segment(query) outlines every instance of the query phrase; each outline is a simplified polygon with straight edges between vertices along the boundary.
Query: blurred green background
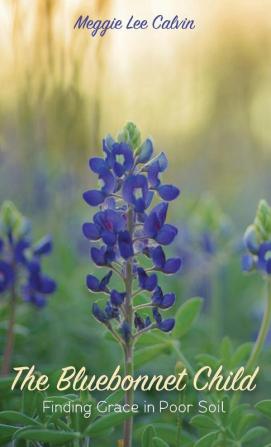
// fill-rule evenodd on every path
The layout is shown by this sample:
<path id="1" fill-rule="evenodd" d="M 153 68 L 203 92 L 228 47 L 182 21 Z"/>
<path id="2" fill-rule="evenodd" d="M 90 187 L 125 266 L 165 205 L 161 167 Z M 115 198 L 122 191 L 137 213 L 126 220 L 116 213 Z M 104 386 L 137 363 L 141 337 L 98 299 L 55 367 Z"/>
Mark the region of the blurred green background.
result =
<path id="1" fill-rule="evenodd" d="M 180 227 L 180 236 L 173 249 L 185 257 L 184 267 L 178 278 L 165 280 L 165 288 L 176 290 L 179 304 L 192 295 L 202 295 L 207 299 L 203 316 L 188 339 L 184 339 L 183 348 L 193 363 L 196 354 L 200 352 L 216 352 L 217 343 L 225 334 L 232 338 L 234 345 L 255 338 L 263 305 L 261 283 L 256 276 L 248 277 L 241 272 L 240 263 L 243 230 L 253 219 L 258 200 L 262 197 L 270 200 L 271 137 L 269 119 L 271 112 L 270 56 L 271 44 L 270 20 L 267 13 L 268 1 L 180 1 L 117 1 L 35 0 L 31 2 L 24 0 L 0 0 L 1 25 L 0 32 L 1 69 L 0 110 L 0 203 L 5 199 L 13 200 L 22 212 L 32 219 L 34 235 L 38 238 L 48 231 L 54 238 L 54 253 L 47 262 L 47 270 L 58 282 L 58 291 L 50 300 L 47 308 L 40 312 L 27 306 L 21 307 L 17 328 L 15 364 L 37 364 L 40 369 L 55 369 L 70 364 L 89 367 L 93 373 L 113 370 L 121 358 L 120 351 L 102 337 L 103 330 L 90 315 L 92 298 L 85 287 L 85 275 L 93 270 L 88 254 L 89 246 L 81 234 L 81 225 L 91 211 L 82 201 L 81 194 L 93 184 L 94 180 L 88 169 L 88 157 L 101 152 L 101 138 L 108 133 L 115 134 L 128 121 L 134 121 L 140 128 L 144 137 L 150 135 L 154 138 L 156 151 L 164 150 L 168 155 L 170 167 L 165 177 L 182 188 L 182 195 L 171 211 L 172 220 Z M 72 30 L 77 16 L 84 13 L 94 17 L 119 17 L 125 20 L 132 14 L 142 18 L 151 18 L 159 13 L 170 19 L 176 14 L 196 19 L 195 31 L 111 31 L 102 38 L 92 38 L 86 30 Z M 176 358 L 164 356 L 159 363 L 147 365 L 146 369 L 173 370 Z M 267 348 L 264 376 L 270 377 L 270 352 Z M 203 243 L 205 233 L 211 238 L 214 249 L 210 250 Z M 258 387 L 258 394 L 264 397 L 264 379 Z M 210 323 L 215 321 L 214 336 L 210 337 Z"/>

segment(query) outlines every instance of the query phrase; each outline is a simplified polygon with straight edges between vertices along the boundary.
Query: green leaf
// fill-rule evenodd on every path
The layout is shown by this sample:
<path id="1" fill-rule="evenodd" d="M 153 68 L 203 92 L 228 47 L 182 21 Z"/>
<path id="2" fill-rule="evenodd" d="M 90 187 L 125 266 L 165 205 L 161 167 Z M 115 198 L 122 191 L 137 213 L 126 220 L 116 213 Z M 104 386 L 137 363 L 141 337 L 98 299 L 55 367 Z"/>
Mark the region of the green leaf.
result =
<path id="1" fill-rule="evenodd" d="M 153 426 L 152 425 L 148 425 L 144 430 L 142 434 L 142 447 L 153 447 L 153 443 L 152 441 L 156 434 L 156 432 Z"/>
<path id="2" fill-rule="evenodd" d="M 263 400 L 256 404 L 255 408 L 266 416 L 266 417 L 271 418 L 271 400 Z"/>
<path id="3" fill-rule="evenodd" d="M 11 440 L 11 439 L 13 435 L 18 429 L 18 427 L 1 424 L 0 425 L 0 441 L 1 443 L 4 442 Z"/>
<path id="4" fill-rule="evenodd" d="M 195 443 L 195 447 L 210 447 L 213 441 L 215 441 L 217 437 L 218 433 L 217 431 L 213 432 L 212 432 L 206 435 L 201 438 Z"/>
<path id="5" fill-rule="evenodd" d="M 248 442 L 254 440 L 254 439 L 265 435 L 268 431 L 265 427 L 257 426 L 247 431 L 243 437 L 241 438 L 241 442 Z"/>
<path id="6" fill-rule="evenodd" d="M 233 350 L 232 343 L 229 337 L 224 337 L 221 343 L 220 348 L 220 354 L 222 358 L 222 362 L 221 363 L 228 365 L 230 364 L 231 359 Z"/>
<path id="7" fill-rule="evenodd" d="M 139 346 L 143 345 L 148 346 L 156 344 L 160 344 L 164 342 L 165 340 L 164 335 L 159 333 L 158 331 L 150 331 L 152 332 L 148 332 L 141 335 L 137 342 L 138 347 Z"/>
<path id="8" fill-rule="evenodd" d="M 68 442 L 80 438 L 80 433 L 74 432 L 68 432 L 55 430 L 41 429 L 24 429 L 26 430 L 21 430 L 13 437 L 16 439 L 22 439 L 32 441 L 40 441 L 53 444 L 60 444 Z"/>
<path id="9" fill-rule="evenodd" d="M 25 390 L 24 389 L 22 396 L 22 407 L 21 409 L 23 413 L 31 417 L 36 413 L 37 405 L 37 399 L 38 393 L 36 392 Z"/>
<path id="10" fill-rule="evenodd" d="M 19 424 L 24 425 L 41 425 L 38 421 L 19 412 L 15 411 L 4 411 L 0 412 L 0 421 L 3 422 Z"/>
<path id="11" fill-rule="evenodd" d="M 247 414 L 247 410 L 249 409 L 249 405 L 247 404 L 241 404 L 234 408 L 229 417 L 229 423 L 231 426 L 232 431 L 237 435 L 239 431 L 238 431 L 243 414 Z"/>
<path id="12" fill-rule="evenodd" d="M 169 445 L 164 441 L 160 438 L 156 437 L 155 437 L 153 439 L 153 447 L 169 447 Z"/>
<path id="13" fill-rule="evenodd" d="M 192 325 L 198 317 L 202 307 L 203 302 L 202 298 L 196 298 L 192 298 L 185 302 L 178 310 L 176 314 L 176 323 L 174 331 L 174 336 L 177 338 L 183 337 L 190 329 Z"/>
<path id="14" fill-rule="evenodd" d="M 122 389 L 119 389 L 111 394 L 105 399 L 108 404 L 116 404 L 122 401 L 123 397 L 124 397 L 124 393 Z"/>
<path id="15" fill-rule="evenodd" d="M 0 391 L 1 393 L 5 391 L 11 391 L 11 387 L 14 379 L 14 377 L 2 377 L 4 378 L 0 378 Z"/>
<path id="16" fill-rule="evenodd" d="M 202 415 L 195 415 L 191 420 L 191 424 L 199 428 L 208 429 L 212 429 L 216 428 L 217 425 L 214 419 L 213 420 L 210 416 Z"/>
<path id="17" fill-rule="evenodd" d="M 135 356 L 135 368 L 139 368 L 150 361 L 162 354 L 166 352 L 168 347 L 167 343 L 162 343 L 164 344 L 158 344 L 154 346 L 150 346 L 145 348 L 139 349 L 141 350 L 136 351 Z"/>
<path id="18" fill-rule="evenodd" d="M 247 413 L 242 415 L 239 422 L 238 426 L 238 430 L 237 433 L 238 437 L 242 437 L 248 431 L 249 427 L 251 427 L 255 426 L 257 422 L 257 418 L 256 414 L 252 413 L 253 412 L 249 412 Z"/>
<path id="19" fill-rule="evenodd" d="M 128 413 L 112 413 L 102 417 L 87 427 L 84 434 L 87 436 L 89 436 L 93 437 L 98 436 L 103 433 L 107 429 L 118 425 L 128 418 L 131 417 L 132 413 L 130 412 Z"/>
<path id="20" fill-rule="evenodd" d="M 163 439 L 166 439 L 167 442 L 174 445 L 175 442 L 176 444 L 177 429 L 176 425 L 175 425 L 171 423 L 164 423 L 154 422 L 153 425 L 154 429 L 157 434 L 157 436 Z M 185 445 L 190 443 L 192 438 L 190 433 L 189 434 L 183 430 L 182 431 L 182 438 L 183 442 Z"/>
<path id="21" fill-rule="evenodd" d="M 220 362 L 217 358 L 209 354 L 203 353 L 202 354 L 198 354 L 196 357 L 200 365 L 205 366 L 209 366 L 213 369 L 215 369 L 219 366 Z"/>
<path id="22" fill-rule="evenodd" d="M 248 342 L 249 343 L 245 343 L 238 347 L 234 354 L 233 355 L 230 364 L 232 369 L 236 367 L 248 359 L 249 356 L 253 345 L 252 343 Z"/>

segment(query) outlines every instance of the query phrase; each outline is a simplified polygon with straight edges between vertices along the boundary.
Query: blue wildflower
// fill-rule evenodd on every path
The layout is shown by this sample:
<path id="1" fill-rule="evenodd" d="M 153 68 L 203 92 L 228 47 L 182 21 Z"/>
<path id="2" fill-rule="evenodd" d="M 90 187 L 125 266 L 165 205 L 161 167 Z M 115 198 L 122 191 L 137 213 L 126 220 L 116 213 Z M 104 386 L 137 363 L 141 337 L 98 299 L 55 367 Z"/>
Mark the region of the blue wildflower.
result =
<path id="1" fill-rule="evenodd" d="M 149 163 L 146 168 L 147 173 L 149 182 L 151 186 L 155 188 L 159 186 L 161 182 L 159 178 L 159 174 L 163 172 L 167 169 L 168 163 L 167 159 L 164 153 L 163 152 L 160 154 Z"/>
<path id="2" fill-rule="evenodd" d="M 97 240 L 101 238 L 106 245 L 110 246 L 114 245 L 117 239 L 117 235 L 120 231 L 124 229 L 125 223 L 123 216 L 119 213 L 111 209 L 106 209 L 105 211 L 101 211 L 95 214 L 93 219 L 94 223 L 85 223 L 83 226 L 83 232 L 86 237 L 91 240 Z"/>
<path id="3" fill-rule="evenodd" d="M 260 244 L 257 255 L 258 259 L 258 268 L 263 271 L 267 274 L 271 274 L 271 241 L 269 241 L 261 244 Z"/>
<path id="4" fill-rule="evenodd" d="M 148 181 L 144 175 L 130 175 L 125 181 L 123 185 L 123 192 L 122 192 L 124 200 L 128 203 L 134 206 L 135 211 L 141 213 L 149 206 L 153 196 L 153 193 L 149 191 L 148 186 Z"/>
<path id="5" fill-rule="evenodd" d="M 100 249 L 95 247 L 91 247 L 91 255 L 92 259 L 97 266 L 109 266 L 115 259 L 115 253 L 113 249 L 109 247 L 103 245 Z"/>
<path id="6" fill-rule="evenodd" d="M 120 328 L 120 332 L 123 338 L 126 343 L 129 343 L 131 336 L 131 328 L 128 322 L 124 321 L 121 326 Z"/>
<path id="7" fill-rule="evenodd" d="M 127 345 L 131 344 L 138 332 L 157 328 L 165 332 L 172 330 L 175 319 L 160 319 L 158 310 L 168 309 L 174 305 L 176 296 L 172 293 L 163 293 L 158 283 L 157 271 L 167 274 L 176 273 L 181 266 L 181 260 L 177 258 L 167 258 L 162 246 L 171 244 L 177 233 L 177 228 L 166 222 L 168 202 L 177 198 L 180 191 L 176 186 L 162 183 L 161 174 L 166 170 L 168 163 L 164 152 L 153 158 L 154 150 L 152 140 L 146 139 L 142 145 L 138 130 L 130 123 L 119 136 L 117 142 L 110 136 L 103 140 L 104 157 L 93 157 L 89 162 L 90 170 L 95 173 L 102 184 L 100 189 L 90 190 L 83 194 L 84 199 L 90 206 L 99 206 L 99 211 L 93 216 L 93 221 L 84 223 L 82 228 L 85 238 L 98 245 L 91 248 L 91 259 L 99 267 L 109 268 L 109 273 L 100 280 L 94 275 L 87 275 L 87 287 L 94 292 L 103 292 L 109 295 L 104 307 L 100 307 L 96 302 L 91 310 L 96 319 L 106 325 L 119 341 Z M 142 317 L 133 304 L 133 296 L 142 291 L 153 292 L 146 306 L 154 309 L 153 322 L 150 316 Z M 116 273 L 123 281 L 125 290 L 121 292 L 110 287 L 110 278 Z M 139 264 L 138 255 L 146 255 L 152 263 L 151 267 L 145 269 Z M 163 200 L 149 211 L 154 195 Z M 139 286 L 137 293 L 133 289 L 133 282 L 137 278 Z"/>
<path id="8" fill-rule="evenodd" d="M 93 303 L 92 310 L 92 312 L 94 316 L 98 321 L 102 323 L 106 323 L 107 321 L 107 317 L 105 312 L 101 309 L 100 308 L 97 303 Z"/>
<path id="9" fill-rule="evenodd" d="M 149 138 L 142 144 L 141 148 L 140 153 L 137 159 L 137 163 L 146 163 L 151 159 L 153 152 L 153 146 L 152 142 Z"/>
<path id="10" fill-rule="evenodd" d="M 111 271 L 110 271 L 101 279 L 103 280 L 100 280 L 93 275 L 88 275 L 86 280 L 88 289 L 94 292 L 107 292 L 108 294 L 108 287 L 107 287 L 109 283 L 113 272 Z"/>
<path id="11" fill-rule="evenodd" d="M 110 296 L 111 304 L 116 307 L 117 307 L 123 304 L 126 293 L 124 292 L 119 292 L 114 289 L 112 291 L 111 289 Z"/>
<path id="12" fill-rule="evenodd" d="M 118 237 L 118 242 L 120 254 L 123 258 L 127 260 L 128 259 L 134 254 L 133 247 L 132 238 L 130 234 L 127 230 L 123 231 L 120 231 Z"/>
<path id="13" fill-rule="evenodd" d="M 159 329 L 164 332 L 169 332 L 173 330 L 175 324 L 175 320 L 172 318 L 163 320 L 162 317 L 157 308 L 154 308 L 153 311 L 153 316 L 156 322 L 156 324 Z"/>
<path id="14" fill-rule="evenodd" d="M 130 147 L 125 143 L 114 143 L 111 151 L 113 162 L 113 170 L 114 172 L 117 177 L 121 177 L 128 171 L 132 168 L 134 161 L 133 157 L 133 153 Z"/>
<path id="15" fill-rule="evenodd" d="M 164 295 L 161 288 L 159 287 L 157 287 L 154 292 L 151 298 L 153 305 L 158 307 L 162 309 L 167 309 L 173 306 L 175 302 L 176 298 L 175 294 L 173 293 L 168 293 Z"/>
<path id="16" fill-rule="evenodd" d="M 170 258 L 167 260 L 164 252 L 161 246 L 156 246 L 158 247 L 152 248 L 150 250 L 150 255 L 156 269 L 161 271 L 165 273 L 166 274 L 173 274 L 177 272 L 180 269 L 181 265 L 181 259 L 176 257 L 177 258 Z"/>
<path id="17" fill-rule="evenodd" d="M 6 201 L 3 205 L 0 216 L 0 226 L 2 232 L 0 242 L 0 293 L 6 292 L 12 287 L 22 291 L 22 298 L 26 301 L 38 307 L 44 307 L 47 303 L 47 297 L 56 291 L 56 284 L 54 280 L 42 273 L 42 257 L 52 252 L 52 241 L 50 236 L 46 236 L 34 245 L 31 241 L 30 225 L 26 219 L 18 212 L 12 203 Z"/>
<path id="18" fill-rule="evenodd" d="M 173 240 L 177 234 L 177 228 L 169 224 L 165 224 L 166 216 L 167 216 L 168 204 L 164 202 L 155 206 L 148 216 L 146 218 L 144 224 L 144 232 L 147 237 L 152 238 L 158 243 L 162 245 L 169 245 Z"/>
<path id="19" fill-rule="evenodd" d="M 150 291 L 154 290 L 157 285 L 157 276 L 155 273 L 148 275 L 142 267 L 140 267 L 137 269 L 139 285 L 142 289 Z"/>
<path id="20" fill-rule="evenodd" d="M 0 261 L 0 293 L 2 293 L 6 291 L 13 281 L 14 275 L 12 267 L 6 262 L 1 260 Z"/>

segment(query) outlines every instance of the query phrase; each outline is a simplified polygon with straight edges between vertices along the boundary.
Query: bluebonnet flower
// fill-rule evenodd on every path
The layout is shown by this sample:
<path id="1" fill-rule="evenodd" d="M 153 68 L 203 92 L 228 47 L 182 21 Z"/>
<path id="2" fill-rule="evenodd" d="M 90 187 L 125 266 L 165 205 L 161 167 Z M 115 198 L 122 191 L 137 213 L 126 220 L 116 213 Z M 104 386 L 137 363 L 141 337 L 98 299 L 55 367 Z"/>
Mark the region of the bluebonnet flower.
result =
<path id="1" fill-rule="evenodd" d="M 0 260 L 0 293 L 2 293 L 6 291 L 9 287 L 13 281 L 13 270 L 11 266 L 6 262 L 2 260 Z"/>
<path id="2" fill-rule="evenodd" d="M 151 298 L 153 305 L 160 308 L 161 309 L 167 309 L 173 306 L 175 302 L 176 298 L 174 293 L 168 293 L 164 295 L 162 289 L 159 287 L 157 287 L 154 292 Z"/>
<path id="3" fill-rule="evenodd" d="M 177 234 L 177 229 L 175 226 L 165 223 L 168 209 L 168 203 L 162 202 L 154 207 L 152 211 L 150 212 L 149 216 L 146 216 L 144 224 L 144 234 L 148 237 L 154 239 L 158 244 L 165 245 L 169 245 L 173 240 Z"/>
<path id="4" fill-rule="evenodd" d="M 115 254 L 114 250 L 111 247 L 103 246 L 100 249 L 96 247 L 92 247 L 91 250 L 91 257 L 97 266 L 110 266 L 111 264 L 115 259 Z"/>
<path id="5" fill-rule="evenodd" d="M 88 275 L 86 280 L 88 289 L 94 292 L 108 292 L 108 287 L 107 287 L 109 283 L 113 272 L 111 271 L 110 271 L 101 279 L 103 280 L 100 280 L 93 275 Z"/>
<path id="6" fill-rule="evenodd" d="M 123 304 L 126 293 L 124 292 L 119 292 L 114 289 L 112 289 L 110 293 L 110 300 L 112 305 L 116 307 L 121 306 L 119 305 Z"/>
<path id="7" fill-rule="evenodd" d="M 149 250 L 151 258 L 153 262 L 156 269 L 161 271 L 165 273 L 166 274 L 173 274 L 177 272 L 180 268 L 181 266 L 181 259 L 177 257 L 173 258 L 166 259 L 165 253 L 160 245 L 158 245 L 158 246 Z"/>
<path id="8" fill-rule="evenodd" d="M 157 280 L 158 282 L 157 276 L 155 273 L 148 275 L 142 267 L 138 267 L 137 271 L 139 284 L 142 289 L 145 290 L 150 291 L 154 290 L 157 285 Z"/>
<path id="9" fill-rule="evenodd" d="M 30 229 L 29 222 L 17 211 L 13 204 L 9 202 L 5 202 L 1 210 L 0 217 L 0 232 L 1 236 L 0 243 L 0 293 L 11 291 L 17 295 L 21 295 L 23 299 L 39 308 L 44 307 L 47 303 L 47 297 L 55 291 L 56 287 L 55 281 L 42 273 L 42 257 L 50 254 L 52 250 L 52 242 L 51 237 L 47 236 L 43 238 L 36 244 L 31 244 Z"/>
<path id="10" fill-rule="evenodd" d="M 84 200 L 91 206 L 99 206 L 99 211 L 93 216 L 93 222 L 84 223 L 82 230 L 85 238 L 99 245 L 91 247 L 91 258 L 97 266 L 108 268 L 108 273 L 100 280 L 94 275 L 87 275 L 87 287 L 92 293 L 102 292 L 107 294 L 109 298 L 103 307 L 94 302 L 92 313 L 98 321 L 106 325 L 119 341 L 129 346 L 141 332 L 157 328 L 167 333 L 174 328 L 174 319 L 163 319 L 159 312 L 172 307 L 175 302 L 175 295 L 171 293 L 164 293 L 158 284 L 157 271 L 167 274 L 177 273 L 181 266 L 181 260 L 177 258 L 167 258 L 162 247 L 171 244 L 177 234 L 177 228 L 166 222 L 169 201 L 176 199 L 180 190 L 175 186 L 162 183 L 161 174 L 166 170 L 168 163 L 164 152 L 153 158 L 153 142 L 148 138 L 141 144 L 140 134 L 135 126 L 130 123 L 124 129 L 116 142 L 110 135 L 103 140 L 104 158 L 94 156 L 89 163 L 90 168 L 102 183 L 101 189 L 90 190 L 83 194 Z M 120 292 L 110 285 L 112 275 L 118 275 L 123 281 L 125 290 Z M 151 293 L 149 301 L 142 306 L 136 303 L 136 294 Z M 143 255 L 151 266 L 142 268 L 138 257 Z M 163 201 L 149 210 L 155 195 Z M 133 290 L 134 279 L 138 279 L 139 289 Z"/>
<path id="11" fill-rule="evenodd" d="M 242 267 L 245 272 L 250 272 L 254 270 L 258 270 L 265 275 L 271 275 L 271 209 L 265 200 L 261 200 L 259 203 L 255 219 L 253 224 L 249 225 L 244 235 L 244 244 L 248 253 L 244 254 L 242 258 Z"/>
<path id="12" fill-rule="evenodd" d="M 157 308 L 154 308 L 153 311 L 153 316 L 157 324 L 157 326 L 161 331 L 165 332 L 169 332 L 173 329 L 175 324 L 175 320 L 172 318 L 163 320 L 162 317 Z"/>

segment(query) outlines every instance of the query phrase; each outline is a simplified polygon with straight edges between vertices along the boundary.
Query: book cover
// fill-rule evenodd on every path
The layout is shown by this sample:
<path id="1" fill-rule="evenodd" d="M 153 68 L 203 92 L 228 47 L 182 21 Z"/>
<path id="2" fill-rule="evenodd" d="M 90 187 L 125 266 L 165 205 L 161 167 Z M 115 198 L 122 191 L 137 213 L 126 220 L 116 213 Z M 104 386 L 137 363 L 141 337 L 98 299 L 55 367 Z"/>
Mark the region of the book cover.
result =
<path id="1" fill-rule="evenodd" d="M 271 112 L 270 61 L 271 35 L 268 0 L 196 0 L 144 1 L 94 0 L 0 0 L 1 89 L 0 94 L 0 446 L 16 447 L 271 447 L 271 392 L 270 369 L 271 277 L 270 116 Z"/>

